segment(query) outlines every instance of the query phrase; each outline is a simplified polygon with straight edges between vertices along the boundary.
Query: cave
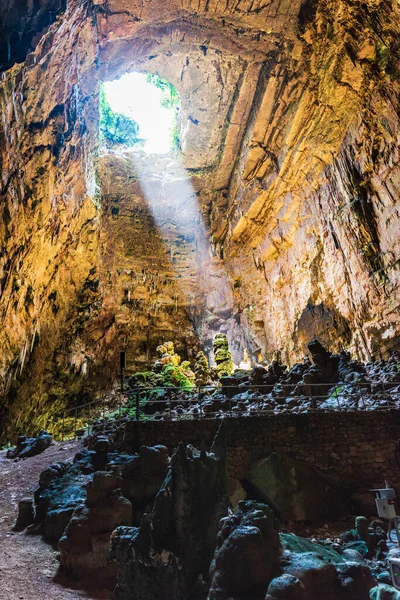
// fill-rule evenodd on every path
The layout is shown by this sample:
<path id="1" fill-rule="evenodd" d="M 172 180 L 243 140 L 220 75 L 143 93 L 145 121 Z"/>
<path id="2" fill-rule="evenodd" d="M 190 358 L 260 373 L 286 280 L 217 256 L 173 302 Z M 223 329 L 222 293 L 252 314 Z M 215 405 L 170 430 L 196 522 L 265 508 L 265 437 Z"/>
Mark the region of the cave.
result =
<path id="1" fill-rule="evenodd" d="M 382 525 L 371 527 L 376 510 L 370 489 L 400 490 L 398 443 L 400 436 L 400 232 L 400 11 L 396 0 L 282 0 L 200 3 L 151 0 L 9 0 L 0 5 L 0 443 L 1 507 L 8 527 L 20 500 L 19 521 L 44 537 L 17 535 L 19 545 L 37 543 L 52 573 L 57 543 L 62 573 L 47 583 L 39 578 L 0 591 L 0 598 L 70 598 L 79 596 L 90 573 L 104 569 L 103 587 L 87 597 L 188 600 L 315 599 L 319 591 L 308 582 L 312 568 L 335 599 L 382 599 L 393 582 L 386 571 L 379 580 L 376 563 L 387 560 Z M 361 520 L 340 543 L 321 533 L 323 521 L 333 533 L 347 516 L 370 519 L 369 531 Z M 302 553 L 316 553 L 307 537 L 328 553 L 310 566 Z M 89 529 L 97 519 L 112 523 L 114 533 Z M 236 543 L 245 547 L 242 563 L 229 553 Z M 247 552 L 257 557 L 248 567 L 249 584 L 243 582 Z M 345 571 L 362 546 L 357 572 Z M 242 529 L 259 527 L 258 537 L 240 537 Z M 14 577 L 11 563 L 0 561 L 10 583 Z M 186 487 L 193 504 L 173 494 Z M 18 497 L 7 495 L 19 473 Z M 135 478 L 146 492 L 138 496 L 130 482 Z M 71 572 L 82 582 L 71 588 Z M 25 555 L 27 570 L 37 568 Z M 79 535 L 82 521 L 89 537 Z M 75 465 L 64 466 L 62 453 Z M 290 567 L 281 561 L 291 552 Z"/>

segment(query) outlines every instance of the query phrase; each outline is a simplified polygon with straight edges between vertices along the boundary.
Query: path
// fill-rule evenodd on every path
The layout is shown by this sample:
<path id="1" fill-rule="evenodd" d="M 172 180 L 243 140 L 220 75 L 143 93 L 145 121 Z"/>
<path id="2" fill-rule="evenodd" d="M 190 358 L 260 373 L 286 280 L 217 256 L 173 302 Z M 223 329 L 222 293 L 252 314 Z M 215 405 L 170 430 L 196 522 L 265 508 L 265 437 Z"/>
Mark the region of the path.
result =
<path id="1" fill-rule="evenodd" d="M 56 551 L 39 536 L 13 532 L 11 526 L 15 523 L 18 501 L 23 498 L 31 496 L 37 486 L 40 472 L 52 463 L 71 459 L 82 446 L 82 442 L 74 441 L 54 444 L 40 455 L 15 462 L 6 458 L 6 451 L 0 451 L 0 600 L 107 600 L 113 597 L 111 592 L 100 589 L 88 589 L 84 591 L 78 588 L 79 582 L 69 581 L 56 577 L 59 565 Z"/>

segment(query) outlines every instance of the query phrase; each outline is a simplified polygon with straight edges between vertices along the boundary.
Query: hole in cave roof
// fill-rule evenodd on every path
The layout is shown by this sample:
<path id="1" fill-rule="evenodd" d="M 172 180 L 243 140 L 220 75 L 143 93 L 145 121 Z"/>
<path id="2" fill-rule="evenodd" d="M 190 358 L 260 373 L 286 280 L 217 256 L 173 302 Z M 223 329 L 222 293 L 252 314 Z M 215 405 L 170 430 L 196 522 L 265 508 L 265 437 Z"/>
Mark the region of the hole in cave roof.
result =
<path id="1" fill-rule="evenodd" d="M 178 116 L 180 105 L 180 101 L 178 93 L 172 84 L 155 74 L 133 72 L 126 74 L 116 80 L 103 83 L 100 94 L 100 136 L 102 144 L 110 149 L 117 149 L 118 147 L 135 148 L 149 154 L 164 154 L 179 149 Z"/>

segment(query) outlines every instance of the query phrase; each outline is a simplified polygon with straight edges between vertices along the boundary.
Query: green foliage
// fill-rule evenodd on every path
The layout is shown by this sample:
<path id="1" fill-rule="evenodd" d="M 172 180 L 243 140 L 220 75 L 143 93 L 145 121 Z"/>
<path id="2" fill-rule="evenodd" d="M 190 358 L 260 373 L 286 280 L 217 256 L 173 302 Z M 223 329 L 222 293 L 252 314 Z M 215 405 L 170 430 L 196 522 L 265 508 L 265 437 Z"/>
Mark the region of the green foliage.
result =
<path id="1" fill-rule="evenodd" d="M 114 147 L 120 145 L 131 147 L 144 141 L 137 137 L 139 128 L 137 123 L 131 118 L 119 113 L 115 113 L 107 100 L 103 84 L 100 88 L 100 103 L 99 107 L 100 113 L 100 142 L 108 147 Z"/>
<path id="2" fill-rule="evenodd" d="M 178 93 L 174 86 L 169 82 L 159 77 L 157 74 L 147 73 L 146 76 L 146 81 L 161 90 L 161 105 L 168 109 L 178 109 L 180 102 Z M 180 142 L 178 126 L 176 117 L 176 113 L 175 116 L 174 123 L 170 131 L 170 144 L 172 150 L 180 150 Z"/>
<path id="3" fill-rule="evenodd" d="M 180 149 L 180 141 L 178 127 L 176 122 L 175 122 L 171 129 L 170 134 L 170 141 L 171 149 L 175 151 Z"/>
<path id="4" fill-rule="evenodd" d="M 185 375 L 180 367 L 172 364 L 168 364 L 163 370 L 161 374 L 163 378 L 163 385 L 166 387 L 179 387 L 185 389 L 192 389 L 194 386 L 187 376 Z"/>
<path id="5" fill-rule="evenodd" d="M 179 96 L 177 91 L 173 85 L 167 81 L 159 77 L 157 74 L 147 73 L 146 76 L 146 81 L 151 84 L 155 87 L 161 90 L 161 105 L 168 109 L 179 107 Z"/>

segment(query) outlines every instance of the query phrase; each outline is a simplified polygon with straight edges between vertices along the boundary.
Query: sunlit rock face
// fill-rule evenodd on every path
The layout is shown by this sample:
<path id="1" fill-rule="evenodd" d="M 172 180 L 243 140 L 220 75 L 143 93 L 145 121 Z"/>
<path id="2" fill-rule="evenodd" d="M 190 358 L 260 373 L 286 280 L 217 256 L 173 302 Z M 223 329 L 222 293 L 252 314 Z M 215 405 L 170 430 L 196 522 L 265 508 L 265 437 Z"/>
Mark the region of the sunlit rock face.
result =
<path id="1" fill-rule="evenodd" d="M 145 366 L 155 354 L 160 341 L 174 338 L 179 354 L 192 357 L 190 351 L 197 343 L 193 324 L 200 309 L 197 272 L 196 235 L 199 215 L 190 213 L 182 216 L 187 198 L 179 180 L 163 183 L 159 178 L 139 179 L 140 168 L 134 166 L 140 160 L 149 161 L 148 157 L 128 153 L 123 155 L 106 154 L 100 157 L 97 163 L 102 196 L 101 259 L 100 279 L 103 291 L 103 306 L 115 316 L 115 340 L 127 354 L 128 366 Z M 159 156 L 158 161 L 162 171 L 172 161 Z"/>
<path id="2" fill-rule="evenodd" d="M 99 278 L 103 296 L 103 308 L 115 317 L 114 337 L 113 345 L 123 348 L 127 356 L 128 368 L 147 366 L 161 340 L 174 339 L 178 353 L 186 359 L 193 360 L 201 346 L 211 356 L 211 341 L 220 330 L 233 334 L 233 349 L 239 362 L 242 354 L 243 338 L 235 320 L 232 288 L 221 258 L 216 256 L 203 221 L 202 206 L 198 199 L 202 192 L 202 178 L 188 177 L 179 160 L 171 155 L 150 157 L 139 150 L 120 153 L 103 153 L 96 162 L 99 183 L 102 195 Z"/>
<path id="3" fill-rule="evenodd" d="M 398 34 L 393 3 L 318 2 L 314 4 L 315 13 L 308 23 L 300 24 L 299 39 L 303 43 L 297 60 L 280 60 L 265 80 L 265 90 L 249 131 L 247 148 L 242 152 L 243 168 L 236 170 L 230 205 L 231 227 L 225 239 L 229 264 L 239 281 L 237 300 L 262 348 L 265 339 L 267 353 L 283 349 L 286 358 L 301 354 L 306 340 L 316 334 L 334 349 L 346 344 L 360 356 L 365 357 L 395 345 L 398 332 L 398 273 L 399 239 L 394 232 L 398 227 L 399 165 L 398 161 L 399 57 L 395 40 Z"/>
<path id="4" fill-rule="evenodd" d="M 258 7 L 249 1 L 233 4 L 149 1 L 144 4 L 121 0 L 85 4 L 71 0 L 64 11 L 63 3 L 38 3 L 58 19 L 45 25 L 30 13 L 15 30 L 23 41 L 19 54 L 11 45 L 2 67 L 7 69 L 0 83 L 1 219 L 0 278 L 2 421 L 11 430 L 45 427 L 47 417 L 75 399 L 80 403 L 83 391 L 116 374 L 116 358 L 125 335 L 139 365 L 164 331 L 184 346 L 210 345 L 212 333 L 225 331 L 231 339 L 234 361 L 239 363 L 246 347 L 254 359 L 269 358 L 278 352 L 291 361 L 303 355 L 306 343 L 316 336 L 332 350 L 345 346 L 363 357 L 393 348 L 398 334 L 399 186 L 399 11 L 395 1 L 317 0 L 274 1 Z M 159 185 L 147 174 L 147 187 L 154 190 L 156 217 L 134 178 L 124 184 L 127 157 L 98 156 L 98 94 L 100 82 L 133 70 L 155 72 L 174 84 L 181 96 L 181 153 L 178 161 L 196 195 L 197 213 L 187 219 L 202 225 L 206 250 L 200 263 L 190 231 L 182 242 L 167 224 L 162 231 L 156 223 L 175 191 L 176 180 Z M 170 277 L 165 291 L 155 294 L 156 276 L 140 282 L 140 268 L 150 271 L 148 248 L 159 261 L 159 272 Z M 131 230 L 127 219 L 111 213 L 118 203 L 120 212 L 133 210 L 139 219 Z M 164 297 L 172 305 L 161 317 L 157 307 Z M 135 319 L 151 336 L 133 334 Z M 126 304 L 129 290 L 134 300 L 141 300 L 140 308 Z M 36 33 L 29 43 L 22 32 Z M 5 31 L 15 28 L 11 18 Z"/>
<path id="5" fill-rule="evenodd" d="M 86 369 L 92 356 L 97 352 L 93 340 L 103 335 L 103 327 L 98 331 L 84 329 L 83 324 L 97 313 L 97 282 L 98 214 L 94 199 L 94 174 L 90 153 L 96 138 L 97 107 L 88 101 L 98 85 L 93 68 L 96 52 L 93 23 L 85 5 L 71 5 L 62 18 L 51 26 L 39 41 L 33 54 L 29 54 L 25 64 L 14 65 L 2 78 L 0 92 L 1 130 L 0 236 L 1 320 L 0 346 L 1 428 L 13 432 L 24 430 L 29 423 L 36 432 L 51 413 L 58 412 L 66 401 L 83 390 L 78 372 Z"/>

